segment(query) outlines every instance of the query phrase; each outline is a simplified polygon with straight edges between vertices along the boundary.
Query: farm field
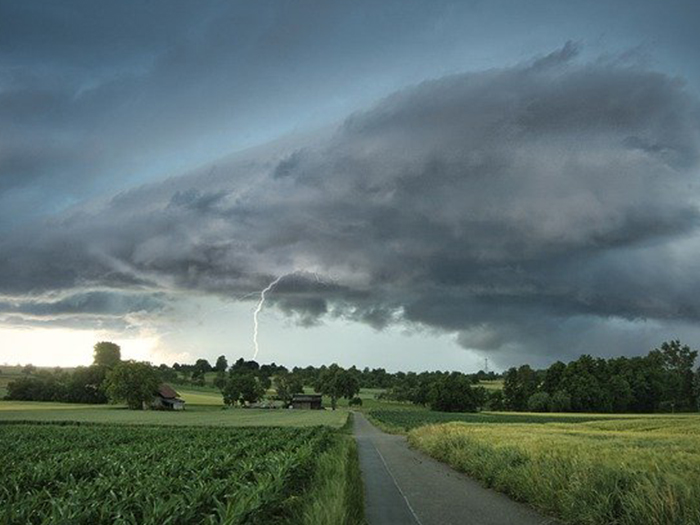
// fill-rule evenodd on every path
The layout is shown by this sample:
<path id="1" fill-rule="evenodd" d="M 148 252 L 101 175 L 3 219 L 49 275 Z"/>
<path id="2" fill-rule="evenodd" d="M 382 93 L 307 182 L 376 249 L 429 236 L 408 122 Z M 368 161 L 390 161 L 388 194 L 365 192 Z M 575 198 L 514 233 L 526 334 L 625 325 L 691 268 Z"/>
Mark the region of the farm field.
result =
<path id="1" fill-rule="evenodd" d="M 537 416 L 527 414 L 522 424 L 511 421 L 500 423 L 490 418 L 487 424 L 480 424 L 475 414 L 472 422 L 458 422 L 414 428 L 407 436 L 411 445 L 494 488 L 572 524 L 599 524 L 622 525 L 642 524 L 687 525 L 700 523 L 700 415 L 629 416 L 616 418 L 600 416 L 590 421 L 585 414 L 575 422 L 543 417 L 538 425 Z"/>
<path id="2" fill-rule="evenodd" d="M 454 413 L 431 411 L 425 408 L 408 405 L 402 408 L 394 407 L 375 408 L 366 412 L 367 417 L 386 432 L 402 434 L 423 426 L 451 422 L 459 422 L 483 424 L 499 423 L 526 424 L 539 424 L 555 422 L 564 423 L 582 423 L 587 421 L 625 417 L 615 414 L 565 414 L 498 412 Z"/>
<path id="3" fill-rule="evenodd" d="M 56 523 L 95 524 L 120 522 L 145 524 L 244 523 L 272 524 L 301 523 L 360 523 L 362 515 L 359 486 L 359 472 L 352 468 L 354 445 L 349 436 L 326 427 L 232 429 L 191 427 L 168 431 L 155 427 L 7 424 L 0 424 L 0 455 L 4 458 L 0 476 L 0 522 L 7 524 Z M 319 505 L 319 497 L 327 504 Z"/>
<path id="4" fill-rule="evenodd" d="M 175 389 L 181 398 L 186 402 L 187 406 L 196 405 L 219 406 L 219 407 L 224 406 L 223 399 L 221 392 L 217 390 L 206 391 L 204 390 L 194 390 L 187 387 L 180 388 L 176 386 Z"/>
<path id="5" fill-rule="evenodd" d="M 483 387 L 488 390 L 503 390 L 503 379 L 498 379 L 496 380 L 485 380 L 481 381 L 475 386 L 479 386 Z"/>
<path id="6" fill-rule="evenodd" d="M 183 412 L 153 411 L 133 411 L 120 406 L 110 405 L 80 405 L 59 403 L 0 401 L 0 423 L 15 421 L 99 423 L 141 425 L 208 426 L 242 427 L 259 426 L 296 426 L 301 427 L 323 425 L 340 429 L 346 422 L 349 413 L 345 410 L 329 411 L 290 410 L 240 409 L 225 409 L 207 405 L 190 406 Z"/>

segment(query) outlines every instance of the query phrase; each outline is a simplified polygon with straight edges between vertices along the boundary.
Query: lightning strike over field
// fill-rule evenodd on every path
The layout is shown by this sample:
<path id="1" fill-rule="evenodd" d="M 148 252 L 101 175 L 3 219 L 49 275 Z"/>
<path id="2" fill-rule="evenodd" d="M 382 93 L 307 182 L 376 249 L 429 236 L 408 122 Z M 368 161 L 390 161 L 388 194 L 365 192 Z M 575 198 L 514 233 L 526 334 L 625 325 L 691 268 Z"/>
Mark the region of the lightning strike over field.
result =
<path id="1" fill-rule="evenodd" d="M 253 359 L 256 359 L 259 352 L 258 336 L 259 330 L 259 322 L 258 317 L 264 305 L 267 293 L 272 291 L 279 282 L 286 277 L 297 275 L 312 275 L 317 283 L 325 286 L 327 285 L 316 272 L 314 272 L 303 270 L 295 270 L 295 271 L 281 275 L 269 283 L 260 293 L 260 298 L 254 310 L 253 317 L 254 326 L 253 337 L 254 352 Z M 335 279 L 331 278 L 331 282 L 335 282 Z"/>
<path id="2" fill-rule="evenodd" d="M 285 274 L 278 277 L 274 280 L 265 288 L 260 292 L 260 299 L 254 311 L 253 317 L 254 325 L 253 339 L 254 351 L 253 359 L 256 359 L 259 351 L 258 336 L 258 316 L 261 311 L 265 301 L 266 293 L 270 291 L 288 274 Z"/>

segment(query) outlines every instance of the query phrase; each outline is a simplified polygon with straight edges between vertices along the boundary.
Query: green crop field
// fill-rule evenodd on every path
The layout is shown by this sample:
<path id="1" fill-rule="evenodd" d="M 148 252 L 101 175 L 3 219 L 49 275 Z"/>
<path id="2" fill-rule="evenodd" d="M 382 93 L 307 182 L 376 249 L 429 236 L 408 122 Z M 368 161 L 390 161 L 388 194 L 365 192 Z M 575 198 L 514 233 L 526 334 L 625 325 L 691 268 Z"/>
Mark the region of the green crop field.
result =
<path id="1" fill-rule="evenodd" d="M 34 402 L 0 401 L 0 422 L 12 421 L 65 422 L 126 424 L 133 425 L 216 426 L 240 427 L 245 426 L 309 426 L 324 425 L 336 428 L 342 427 L 347 420 L 348 412 L 344 410 L 331 411 L 327 410 L 312 411 L 308 410 L 268 409 L 245 409 L 241 408 L 229 409 L 206 405 L 192 406 L 181 412 L 147 410 L 143 411 L 133 411 L 120 406 L 110 405 L 81 405 L 58 403 Z"/>
<path id="2" fill-rule="evenodd" d="M 148 524 L 211 524 L 359 523 L 361 519 L 361 501 L 352 508 L 343 507 L 349 502 L 349 475 L 359 476 L 348 463 L 352 458 L 349 437 L 326 427 L 305 428 L 261 428 L 251 429 L 134 427 L 99 425 L 52 425 L 14 424 L 0 423 L 0 456 L 4 459 L 0 473 L 0 522 L 6 524 L 62 523 L 81 524 L 131 523 Z M 321 513 L 320 497 L 328 503 Z"/>
<path id="3" fill-rule="evenodd" d="M 395 433 L 405 433 L 413 429 L 427 425 L 451 422 L 463 422 L 484 424 L 489 423 L 538 424 L 554 422 L 565 423 L 582 423 L 588 421 L 622 417 L 618 415 L 586 414 L 551 414 L 502 412 L 452 413 L 431 411 L 424 408 L 407 406 L 403 408 L 392 407 L 371 409 L 367 413 L 368 417 L 381 428 L 388 432 Z"/>
<path id="4" fill-rule="evenodd" d="M 655 416 L 587 419 L 585 415 L 573 422 L 556 422 L 544 417 L 538 423 L 536 415 L 525 416 L 528 424 L 490 422 L 479 425 L 476 414 L 473 422 L 424 426 L 410 431 L 408 438 L 411 445 L 494 488 L 526 502 L 571 524 L 592 524 L 626 525 L 639 524 L 688 525 L 700 523 L 700 416 Z"/>

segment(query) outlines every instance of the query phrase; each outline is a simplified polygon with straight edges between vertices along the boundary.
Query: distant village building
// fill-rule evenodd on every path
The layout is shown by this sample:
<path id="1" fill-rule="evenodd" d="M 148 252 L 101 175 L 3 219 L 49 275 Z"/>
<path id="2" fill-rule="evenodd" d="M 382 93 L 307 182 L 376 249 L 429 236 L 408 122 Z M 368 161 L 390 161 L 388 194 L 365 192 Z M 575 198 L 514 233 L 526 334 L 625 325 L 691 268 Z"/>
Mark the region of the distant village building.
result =
<path id="1" fill-rule="evenodd" d="M 169 384 L 162 383 L 155 395 L 151 408 L 163 410 L 184 410 L 185 406 L 185 401 L 178 397 L 178 394 Z"/>
<path id="2" fill-rule="evenodd" d="M 322 394 L 295 394 L 292 399 L 292 403 L 291 405 L 293 409 L 308 409 L 315 410 L 322 409 Z"/>

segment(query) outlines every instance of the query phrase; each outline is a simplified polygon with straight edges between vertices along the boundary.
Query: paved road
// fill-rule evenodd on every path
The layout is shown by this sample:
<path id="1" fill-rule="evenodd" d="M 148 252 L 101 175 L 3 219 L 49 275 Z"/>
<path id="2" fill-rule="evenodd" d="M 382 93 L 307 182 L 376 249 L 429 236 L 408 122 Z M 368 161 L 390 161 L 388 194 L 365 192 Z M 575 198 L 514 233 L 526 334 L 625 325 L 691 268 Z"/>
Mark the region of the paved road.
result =
<path id="1" fill-rule="evenodd" d="M 544 517 L 528 507 L 510 500 L 507 496 L 482 487 L 473 480 L 415 450 L 409 448 L 404 437 L 384 433 L 369 423 L 362 414 L 356 412 L 354 416 L 354 432 L 358 445 L 359 458 L 365 487 L 365 510 L 368 525 L 556 525 L 556 520 Z"/>

